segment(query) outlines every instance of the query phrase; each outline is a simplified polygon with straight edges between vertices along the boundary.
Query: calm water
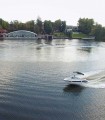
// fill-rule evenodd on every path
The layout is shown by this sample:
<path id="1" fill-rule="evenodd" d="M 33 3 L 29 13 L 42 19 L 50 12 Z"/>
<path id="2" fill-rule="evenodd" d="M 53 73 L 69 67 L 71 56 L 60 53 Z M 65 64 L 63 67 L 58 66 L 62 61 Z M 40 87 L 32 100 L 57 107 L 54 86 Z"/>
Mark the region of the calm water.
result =
<path id="1" fill-rule="evenodd" d="M 77 71 L 86 72 L 100 70 L 105 70 L 105 43 L 103 42 L 100 43 L 75 40 L 54 40 L 48 42 L 44 40 L 36 41 L 16 41 L 10 40 L 12 41 L 0 41 L 0 120 L 105 120 L 105 86 L 104 73 L 102 79 L 103 80 L 98 81 L 98 80 L 94 83 L 88 86 L 82 86 L 84 87 L 76 86 L 71 86 L 62 79 L 69 76 L 73 71 Z"/>

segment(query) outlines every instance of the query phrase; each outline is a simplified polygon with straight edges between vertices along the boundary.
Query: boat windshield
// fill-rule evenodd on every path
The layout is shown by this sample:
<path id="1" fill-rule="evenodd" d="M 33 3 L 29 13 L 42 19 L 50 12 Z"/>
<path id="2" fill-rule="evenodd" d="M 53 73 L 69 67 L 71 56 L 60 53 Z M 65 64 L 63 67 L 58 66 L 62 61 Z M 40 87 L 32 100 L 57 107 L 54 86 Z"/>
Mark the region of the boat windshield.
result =
<path id="1" fill-rule="evenodd" d="M 74 73 L 82 75 L 85 75 L 83 73 L 76 71 L 74 72 L 72 73 Z"/>

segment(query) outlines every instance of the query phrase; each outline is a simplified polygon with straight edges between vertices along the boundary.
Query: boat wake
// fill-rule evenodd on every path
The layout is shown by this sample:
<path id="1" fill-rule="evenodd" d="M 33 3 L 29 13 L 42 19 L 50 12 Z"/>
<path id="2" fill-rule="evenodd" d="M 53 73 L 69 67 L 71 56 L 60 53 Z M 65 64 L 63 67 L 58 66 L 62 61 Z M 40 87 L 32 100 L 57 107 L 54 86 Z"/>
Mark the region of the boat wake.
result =
<path id="1" fill-rule="evenodd" d="M 98 70 L 100 71 L 89 72 L 85 75 L 87 76 L 86 79 L 88 79 L 89 82 L 85 85 L 84 84 L 85 87 L 98 88 L 105 88 L 105 70 Z"/>
<path id="2" fill-rule="evenodd" d="M 105 88 L 105 78 L 101 77 L 97 79 L 93 79 L 91 80 L 86 84 L 83 86 L 85 87 L 98 88 Z"/>
<path id="3" fill-rule="evenodd" d="M 82 82 L 78 83 L 80 84 L 77 83 L 77 85 L 83 86 L 84 87 L 97 88 L 105 88 L 105 70 L 99 70 L 97 71 L 93 71 L 84 73 L 84 75 L 83 76 L 77 75 L 75 76 L 78 77 L 81 81 L 85 80 L 84 79 L 88 81 L 89 82 L 84 82 L 86 83 Z M 68 80 L 66 80 L 69 84 L 73 84 L 76 85 L 75 81 L 74 83 L 72 79 L 71 80 L 69 76 Z M 77 80 L 76 80 L 76 82 L 79 82 Z M 67 79 L 66 77 L 64 80 Z"/>
<path id="4" fill-rule="evenodd" d="M 85 86 L 84 84 L 84 87 L 95 88 L 105 88 L 105 83 L 99 83 L 95 84 L 88 84 Z"/>

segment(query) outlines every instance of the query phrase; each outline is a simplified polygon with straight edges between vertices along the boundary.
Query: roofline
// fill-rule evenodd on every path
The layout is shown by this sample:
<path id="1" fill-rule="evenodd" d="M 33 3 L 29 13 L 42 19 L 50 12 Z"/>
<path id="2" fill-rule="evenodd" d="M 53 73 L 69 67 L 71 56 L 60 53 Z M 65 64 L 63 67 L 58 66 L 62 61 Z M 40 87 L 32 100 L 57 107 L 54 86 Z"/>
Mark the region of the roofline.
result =
<path id="1" fill-rule="evenodd" d="M 8 34 L 17 32 L 21 31 L 28 32 L 38 35 L 37 34 L 31 31 L 23 30 L 16 30 L 18 31 L 13 31 L 8 33 Z"/>

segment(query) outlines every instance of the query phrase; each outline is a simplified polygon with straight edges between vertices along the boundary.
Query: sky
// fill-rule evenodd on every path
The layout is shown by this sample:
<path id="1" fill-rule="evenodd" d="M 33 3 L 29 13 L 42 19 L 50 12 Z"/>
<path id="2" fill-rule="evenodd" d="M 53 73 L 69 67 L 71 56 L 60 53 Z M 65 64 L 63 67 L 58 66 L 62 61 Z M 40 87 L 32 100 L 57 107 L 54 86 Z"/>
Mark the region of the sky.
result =
<path id="1" fill-rule="evenodd" d="M 35 20 L 39 17 L 38 16 L 40 17 L 42 21 L 47 20 L 55 21 L 56 20 L 60 19 L 63 21 L 65 20 L 68 26 L 69 25 L 77 25 L 79 18 L 85 18 L 94 19 L 94 21 L 102 25 L 103 26 L 105 26 L 105 0 L 0 0 L 0 18 L 9 22 L 15 20 L 22 21 L 20 22 L 25 22 L 31 20 Z"/>

